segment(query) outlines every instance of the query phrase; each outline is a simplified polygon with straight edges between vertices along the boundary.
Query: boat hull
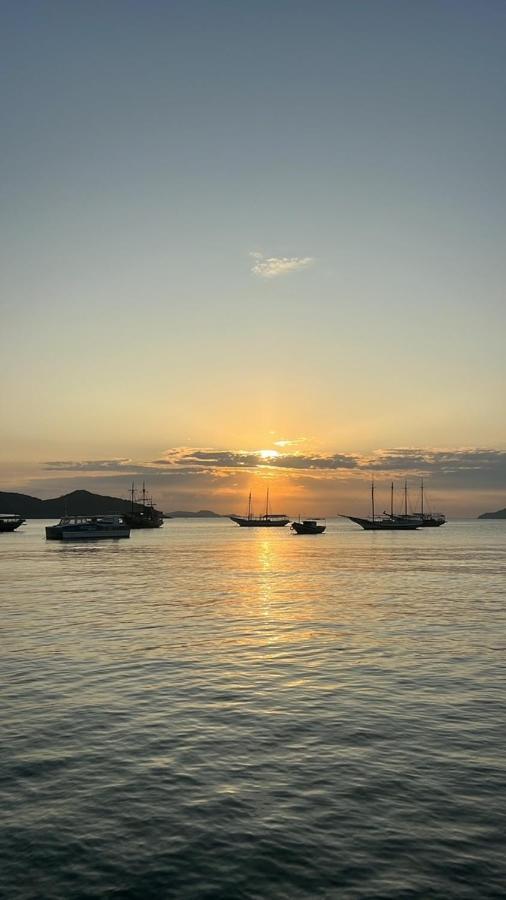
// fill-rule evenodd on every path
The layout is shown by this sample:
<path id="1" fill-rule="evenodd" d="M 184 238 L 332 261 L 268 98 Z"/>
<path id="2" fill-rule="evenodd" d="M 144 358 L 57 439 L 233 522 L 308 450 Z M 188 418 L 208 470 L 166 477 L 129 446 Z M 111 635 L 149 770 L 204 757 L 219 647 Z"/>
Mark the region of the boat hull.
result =
<path id="1" fill-rule="evenodd" d="M 269 518 L 252 518 L 236 516 L 229 516 L 230 519 L 241 527 L 260 527 L 264 528 L 279 527 L 283 527 L 287 525 L 290 520 L 286 517 L 279 517 L 279 519 Z"/>
<path id="2" fill-rule="evenodd" d="M 411 515 L 404 515 L 390 516 L 395 522 L 410 521 L 414 520 L 417 521 L 419 527 L 439 527 L 446 523 L 446 517 L 443 515 L 434 515 L 422 513 L 414 513 Z"/>
<path id="3" fill-rule="evenodd" d="M 323 533 L 327 527 L 324 525 L 308 525 L 304 523 L 300 522 L 292 522 L 291 528 L 296 534 L 301 535 L 314 535 Z"/>
<path id="4" fill-rule="evenodd" d="M 90 528 L 86 530 L 81 528 L 79 529 L 63 528 L 56 526 L 46 526 L 46 539 L 50 540 L 73 541 L 78 541 L 129 538 L 131 530 L 127 527 L 123 528 L 105 529 Z"/>
<path id="5" fill-rule="evenodd" d="M 151 516 L 143 516 L 142 514 L 130 513 L 123 513 L 122 515 L 127 525 L 132 529 L 149 529 L 158 528 L 163 525 L 163 515 L 153 517 Z"/>
<path id="6" fill-rule="evenodd" d="M 13 517 L 0 518 L 0 532 L 8 533 L 6 532 L 12 532 L 25 522 L 25 519 L 19 516 Z"/>
<path id="7" fill-rule="evenodd" d="M 365 530 L 384 531 L 410 531 L 415 530 L 421 526 L 421 522 L 392 520 L 386 519 L 370 519 L 348 516 L 345 517 L 357 524 Z"/>

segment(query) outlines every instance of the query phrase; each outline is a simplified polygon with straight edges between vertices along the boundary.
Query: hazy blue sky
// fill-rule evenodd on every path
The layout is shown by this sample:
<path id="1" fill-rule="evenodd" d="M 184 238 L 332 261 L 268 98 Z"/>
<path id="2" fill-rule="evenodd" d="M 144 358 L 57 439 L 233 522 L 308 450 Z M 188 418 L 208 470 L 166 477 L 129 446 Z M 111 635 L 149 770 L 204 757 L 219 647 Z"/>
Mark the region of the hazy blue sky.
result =
<path id="1" fill-rule="evenodd" d="M 381 447 L 506 449 L 504 410 L 506 75 L 506 4 L 501 0 L 386 0 L 231 2 L 67 2 L 1 2 L 1 152 L 2 410 L 5 485 L 45 489 L 43 462 L 120 458 L 147 465 L 174 447 L 254 451 L 284 439 L 297 454 L 369 453 Z M 218 495 L 225 476 L 210 466 L 203 494 Z M 489 490 L 504 493 L 504 470 Z M 160 488 L 168 497 L 174 488 L 160 474 Z M 242 492 L 248 478 L 243 474 L 230 488 Z"/>

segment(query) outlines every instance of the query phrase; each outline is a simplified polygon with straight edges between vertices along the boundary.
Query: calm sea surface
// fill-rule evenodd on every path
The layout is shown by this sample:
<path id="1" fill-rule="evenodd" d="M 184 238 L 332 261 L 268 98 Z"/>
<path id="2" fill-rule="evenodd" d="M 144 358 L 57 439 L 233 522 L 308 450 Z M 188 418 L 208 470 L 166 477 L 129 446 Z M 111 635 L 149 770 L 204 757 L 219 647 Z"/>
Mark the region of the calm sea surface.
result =
<path id="1" fill-rule="evenodd" d="M 416 533 L 369 534 L 344 521 L 331 521 L 323 537 L 293 537 L 288 529 L 244 530 L 227 521 L 171 520 L 160 531 L 132 532 L 131 540 L 68 546 L 44 540 L 43 522 L 31 522 L 12 535 L 0 535 L 2 654 L 1 669 L 0 894 L 9 900 L 98 898 L 152 900 L 311 898 L 495 898 L 506 896 L 505 661 L 506 522 L 457 522 Z"/>

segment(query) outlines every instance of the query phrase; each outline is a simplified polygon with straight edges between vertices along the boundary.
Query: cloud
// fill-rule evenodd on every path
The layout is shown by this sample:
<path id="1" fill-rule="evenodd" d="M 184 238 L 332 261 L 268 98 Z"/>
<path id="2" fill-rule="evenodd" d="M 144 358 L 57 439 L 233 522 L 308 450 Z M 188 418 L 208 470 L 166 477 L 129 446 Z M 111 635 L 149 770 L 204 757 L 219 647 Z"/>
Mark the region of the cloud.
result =
<path id="1" fill-rule="evenodd" d="M 297 439 L 282 439 L 274 441 L 273 444 L 274 447 L 281 447 L 281 448 L 303 444 L 307 442 L 307 438 L 301 438 Z"/>
<path id="2" fill-rule="evenodd" d="M 237 469 L 251 469 L 267 467 L 285 469 L 320 469 L 326 469 L 330 470 L 355 468 L 360 464 L 355 456 L 347 454 L 336 454 L 329 456 L 294 454 L 264 457 L 261 450 L 252 452 L 231 450 L 198 449 L 185 451 L 180 449 L 175 451 L 170 449 L 164 457 L 155 461 L 153 465 L 158 465 L 170 467 L 177 466 L 202 466 L 212 469 L 216 468 Z"/>
<path id="3" fill-rule="evenodd" d="M 369 459 L 363 459 L 362 466 L 372 471 L 384 472 L 417 473 L 421 475 L 435 473 L 447 475 L 459 472 L 500 471 L 506 472 L 506 452 L 498 449 L 481 448 L 433 449 L 404 448 L 377 450 Z"/>
<path id="4" fill-rule="evenodd" d="M 314 257 L 273 257 L 265 258 L 263 254 L 254 252 L 249 255 L 255 260 L 255 264 L 251 268 L 252 273 L 263 278 L 272 278 L 306 268 L 314 262 Z"/>
<path id="5" fill-rule="evenodd" d="M 374 473 L 379 497 L 388 496 L 391 479 L 408 480 L 408 488 L 413 496 L 417 490 L 419 477 L 425 477 L 428 503 L 431 497 L 450 515 L 477 514 L 488 509 L 498 509 L 506 505 L 506 449 L 475 447 L 452 448 L 424 447 L 386 447 L 369 452 L 311 453 L 288 446 L 279 448 L 279 456 L 263 457 L 260 449 L 239 450 L 234 448 L 171 447 L 160 453 L 158 458 L 132 460 L 124 457 L 105 459 L 52 460 L 26 471 L 15 468 L 11 474 L 4 468 L 4 479 L 8 477 L 8 489 L 43 497 L 54 496 L 84 487 L 98 493 L 127 498 L 131 481 L 145 481 L 162 509 L 208 507 L 227 514 L 238 506 L 250 490 L 262 495 L 268 482 L 272 485 L 274 495 L 290 514 L 321 512 L 329 516 L 341 511 L 367 512 L 368 482 Z"/>
<path id="6" fill-rule="evenodd" d="M 501 489 L 506 485 L 506 451 L 492 448 L 464 448 L 450 449 L 428 448 L 397 448 L 379 449 L 370 454 L 346 453 L 325 454 L 281 453 L 277 456 L 265 457 L 260 450 L 248 451 L 225 449 L 179 447 L 168 449 L 160 458 L 146 461 L 134 461 L 124 458 L 104 460 L 50 461 L 44 464 L 44 469 L 67 477 L 73 474 L 94 477 L 143 475 L 150 478 L 193 479 L 205 476 L 221 481 L 233 473 L 277 471 L 293 478 L 330 479 L 369 478 L 372 474 L 380 478 L 425 476 L 448 486 L 476 489 L 487 487 Z"/>
<path id="7" fill-rule="evenodd" d="M 85 460 L 71 461 L 67 460 L 55 461 L 47 461 L 44 465 L 45 470 L 58 471 L 76 471 L 89 472 L 114 471 L 125 468 L 129 470 L 135 470 L 136 466 L 130 459 L 124 458 L 112 458 L 114 459 L 96 460 Z"/>
<path id="8" fill-rule="evenodd" d="M 328 456 L 293 454 L 278 457 L 268 461 L 269 465 L 281 468 L 291 469 L 322 470 L 355 469 L 359 464 L 357 458 L 351 455 L 336 454 Z"/>

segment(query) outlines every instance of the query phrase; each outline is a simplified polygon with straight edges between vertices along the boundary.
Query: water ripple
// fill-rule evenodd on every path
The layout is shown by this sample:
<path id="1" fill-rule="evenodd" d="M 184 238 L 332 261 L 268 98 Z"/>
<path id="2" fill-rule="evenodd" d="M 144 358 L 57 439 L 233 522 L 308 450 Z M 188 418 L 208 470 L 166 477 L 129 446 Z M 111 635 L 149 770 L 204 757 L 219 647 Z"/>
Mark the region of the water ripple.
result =
<path id="1" fill-rule="evenodd" d="M 129 542 L 69 547 L 44 543 L 41 523 L 28 523 L 23 532 L 1 536 L 3 645 L 1 767 L 0 890 L 9 900 L 113 898 L 117 900 L 339 898 L 471 900 L 503 897 L 506 876 L 501 839 L 505 829 L 504 694 L 505 670 L 504 523 L 454 523 L 433 534 L 372 535 L 332 522 L 322 539 L 292 539 L 289 534 L 246 533 L 227 522 L 173 522 L 154 534 L 133 534 Z"/>

